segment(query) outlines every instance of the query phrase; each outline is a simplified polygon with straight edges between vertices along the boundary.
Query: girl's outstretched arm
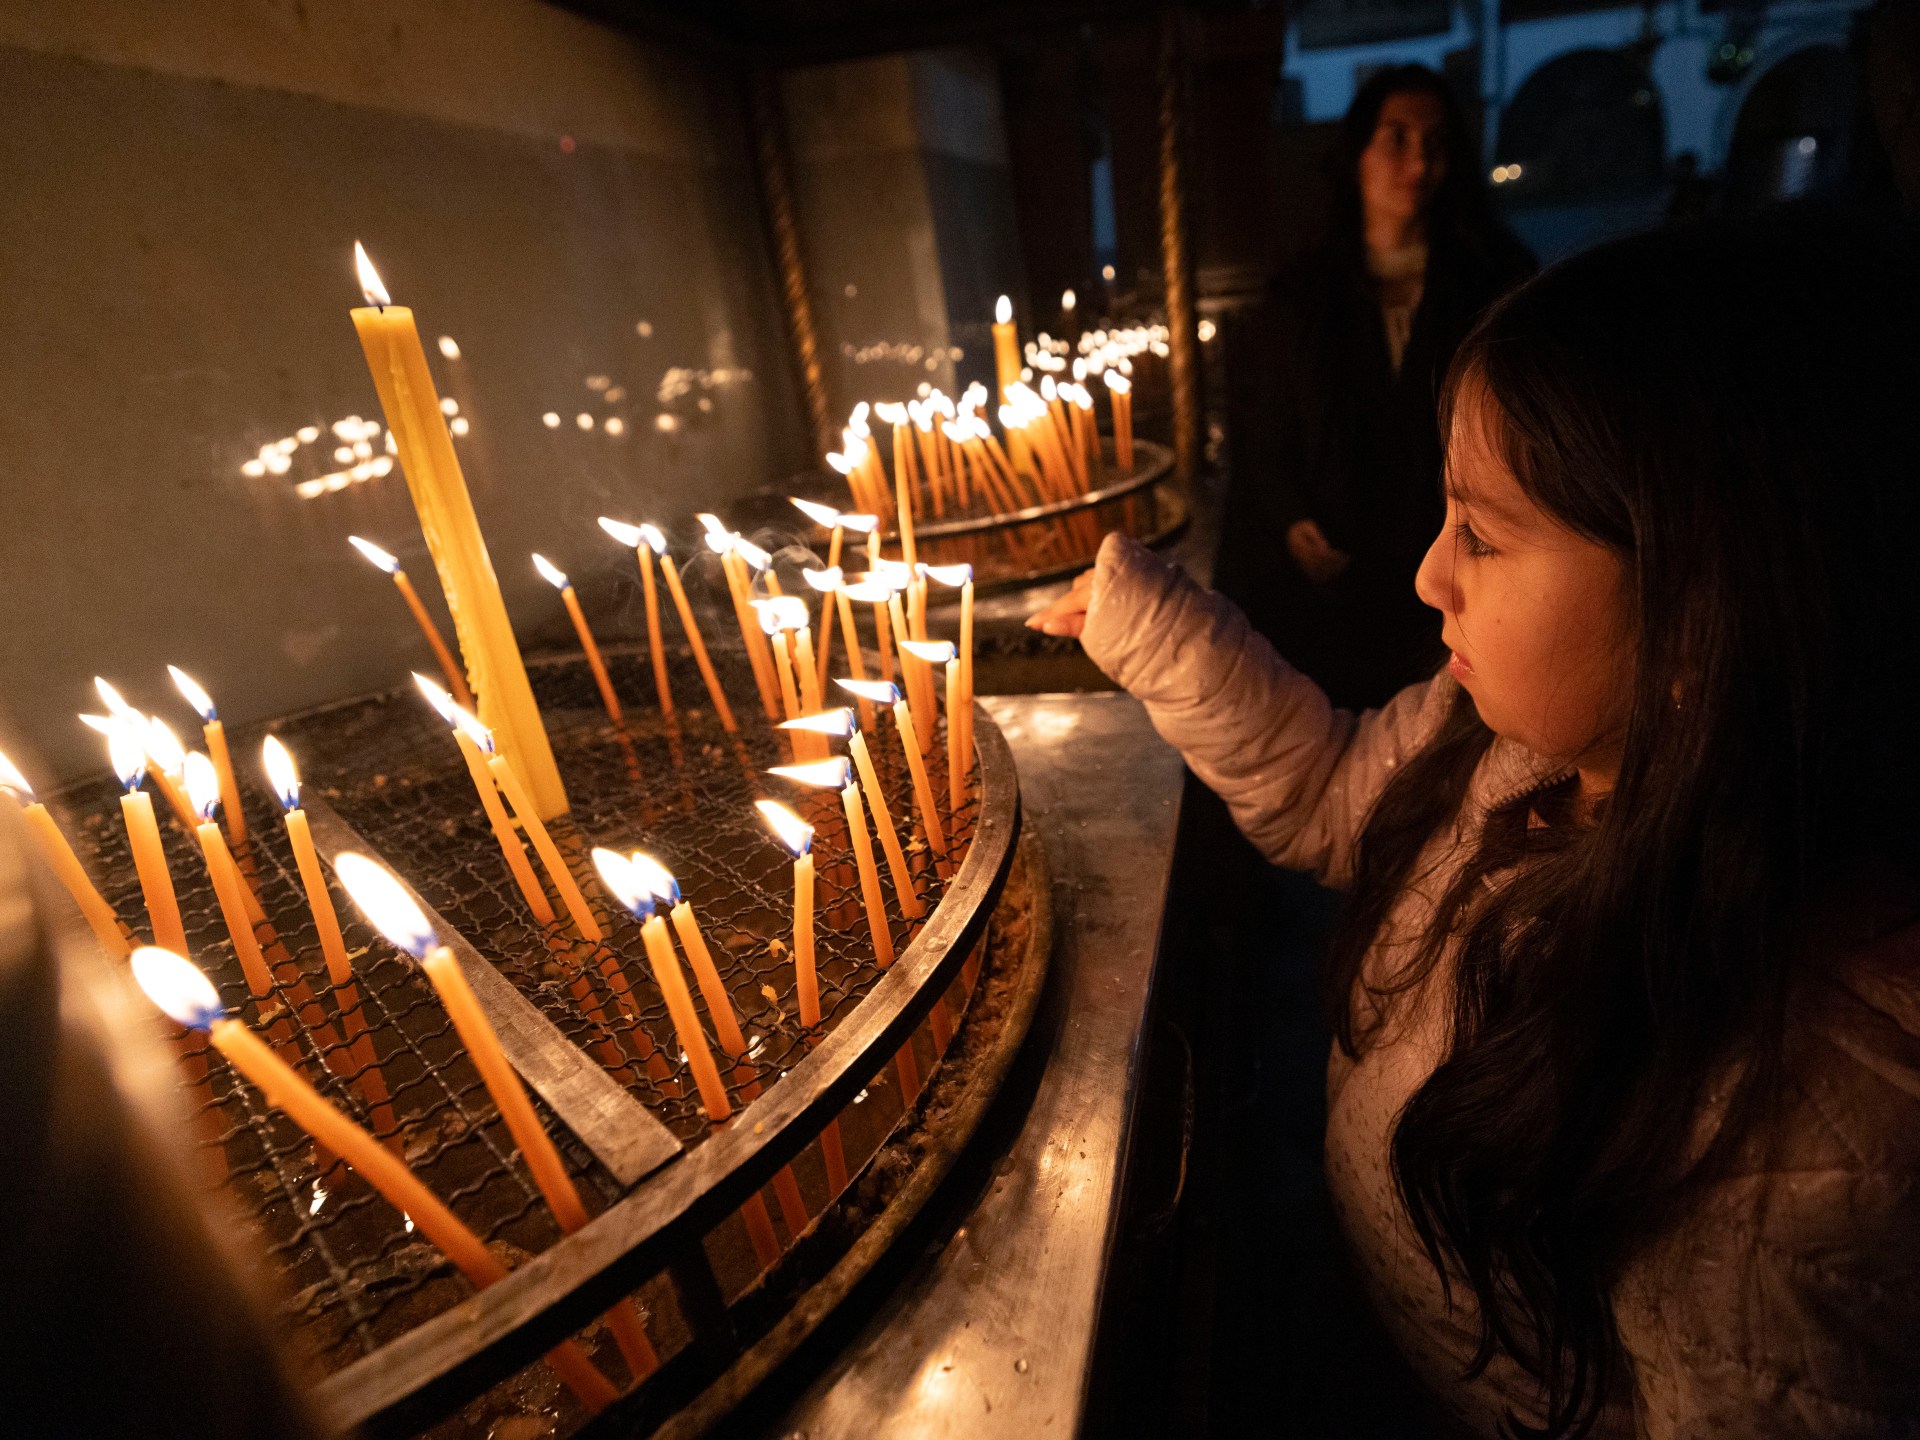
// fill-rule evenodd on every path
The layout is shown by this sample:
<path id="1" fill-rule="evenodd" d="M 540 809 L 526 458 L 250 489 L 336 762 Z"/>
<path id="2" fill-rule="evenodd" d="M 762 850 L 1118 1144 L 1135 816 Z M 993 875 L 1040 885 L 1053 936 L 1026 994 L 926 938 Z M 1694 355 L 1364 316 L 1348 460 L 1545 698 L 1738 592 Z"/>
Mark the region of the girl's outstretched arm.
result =
<path id="1" fill-rule="evenodd" d="M 1176 568 L 1117 532 L 1105 538 L 1094 570 L 1035 625 L 1051 634 L 1079 634 L 1088 654 L 1110 678 L 1143 701 L 1158 732 L 1180 750 L 1194 772 L 1226 801 L 1240 829 L 1274 863 L 1315 872 L 1325 884 L 1344 885 L 1350 877 L 1354 845 L 1373 802 L 1398 765 L 1438 729 L 1451 704 L 1457 683 L 1445 675 L 1402 692 L 1384 708 L 1359 717 L 1334 709 L 1316 684 L 1286 664 L 1229 600 L 1199 587 Z"/>

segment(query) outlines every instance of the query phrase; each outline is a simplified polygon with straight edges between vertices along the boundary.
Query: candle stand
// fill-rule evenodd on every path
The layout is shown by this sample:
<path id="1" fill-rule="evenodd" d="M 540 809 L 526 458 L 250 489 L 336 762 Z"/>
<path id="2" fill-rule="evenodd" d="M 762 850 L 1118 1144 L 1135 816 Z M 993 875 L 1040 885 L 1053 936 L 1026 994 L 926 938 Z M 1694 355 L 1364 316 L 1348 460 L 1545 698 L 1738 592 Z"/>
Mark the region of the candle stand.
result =
<path id="1" fill-rule="evenodd" d="M 910 856 L 929 913 L 909 922 L 888 906 L 896 961 L 877 968 L 837 794 L 799 791 L 764 773 L 789 758 L 780 737 L 747 705 L 735 736 L 700 709 L 660 722 L 646 653 L 611 645 L 604 661 L 629 708 L 626 726 L 612 725 L 580 655 L 529 659 L 528 672 L 572 806 L 551 828 L 607 937 L 591 945 L 565 923 L 540 927 L 506 867 L 458 749 L 411 687 L 328 705 L 235 735 L 233 753 L 250 757 L 270 730 L 299 758 L 314 841 L 326 862 L 348 848 L 376 856 L 412 887 L 469 980 L 594 1218 L 562 1236 L 431 987 L 411 961 L 380 939 L 329 876 L 392 1121 L 381 1129 L 330 989 L 298 874 L 264 783 L 242 770 L 249 844 L 236 852 L 270 923 L 257 932 L 275 985 L 258 1004 L 251 998 L 191 835 L 169 824 L 165 840 L 192 953 L 231 1006 L 330 1099 L 401 1156 L 507 1265 L 509 1277 L 479 1293 L 375 1191 L 315 1146 L 197 1037 L 179 1039 L 183 1096 L 226 1203 L 278 1279 L 284 1324 L 329 1419 L 372 1435 L 486 1432 L 496 1417 L 538 1411 L 568 1434 L 588 1419 L 539 1358 L 573 1336 L 625 1393 L 592 1433 L 698 1435 L 798 1344 L 885 1250 L 971 1132 L 1031 1020 L 1049 950 L 1048 886 L 1037 847 L 1023 844 L 1011 752 L 984 709 L 975 712 L 976 780 L 949 827 L 958 868 L 943 882 L 922 842 Z M 746 1056 L 723 1069 L 735 1115 L 711 1126 L 646 960 L 638 923 L 601 891 L 586 854 L 593 845 L 644 850 L 672 868 L 693 908 L 747 1038 Z M 781 798 L 815 827 L 820 1027 L 808 1034 L 798 1018 L 792 952 L 793 862 L 769 841 L 752 801 Z M 122 917 L 145 917 L 111 782 L 101 779 L 54 796 L 86 865 Z M 810 1218 L 798 1236 L 781 1224 L 779 1262 L 761 1267 L 738 1212 L 762 1193 L 788 1165 Z M 600 1318 L 620 1296 L 637 1300 L 661 1365 L 634 1385 Z M 881 783 L 894 815 L 913 814 L 913 780 L 892 746 L 877 746 Z M 835 1120 L 852 1182 L 830 1196 L 819 1136 Z M 1154 502 L 1159 473 L 1074 507 Z M 923 1022 L 942 999 L 957 1025 L 943 1057 Z M 687 655 L 672 659 L 674 693 L 700 697 L 703 683 Z M 924 1088 L 902 1096 L 894 1057 L 913 1046 Z M 743 654 L 719 657 L 734 696 L 752 693 Z M 935 793 L 947 795 L 944 744 L 928 751 Z"/>

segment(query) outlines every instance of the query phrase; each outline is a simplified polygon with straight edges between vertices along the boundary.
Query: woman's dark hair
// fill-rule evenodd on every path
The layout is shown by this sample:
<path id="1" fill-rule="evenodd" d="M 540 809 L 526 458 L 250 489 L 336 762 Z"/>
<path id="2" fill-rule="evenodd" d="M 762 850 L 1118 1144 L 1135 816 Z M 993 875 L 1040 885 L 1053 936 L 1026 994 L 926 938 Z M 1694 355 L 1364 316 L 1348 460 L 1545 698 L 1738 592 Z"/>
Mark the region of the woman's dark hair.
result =
<path id="1" fill-rule="evenodd" d="M 1358 89 L 1343 119 L 1330 159 L 1336 236 L 1357 260 L 1364 252 L 1364 207 L 1358 179 L 1359 158 L 1373 140 L 1385 102 L 1399 94 L 1420 94 L 1433 96 L 1442 108 L 1447 171 L 1431 202 L 1426 217 L 1429 244 L 1478 254 L 1513 247 L 1488 200 L 1472 135 L 1451 88 L 1439 74 L 1420 64 L 1405 64 L 1375 72 Z"/>
<path id="2" fill-rule="evenodd" d="M 1477 1369 L 1504 1352 L 1541 1380 L 1549 1403 L 1544 1435 L 1583 1435 L 1623 1375 L 1609 1297 L 1624 1268 L 1698 1183 L 1762 1144 L 1785 1077 L 1786 1013 L 1843 883 L 1920 875 L 1920 748 L 1910 731 L 1920 656 L 1920 375 L 1916 256 L 1905 238 L 1835 215 L 1786 211 L 1735 227 L 1720 222 L 1618 242 L 1555 266 L 1495 306 L 1460 349 L 1448 380 L 1448 405 L 1474 405 L 1526 495 L 1563 525 L 1622 557 L 1634 643 L 1630 708 L 1616 788 L 1588 817 L 1576 817 L 1570 781 L 1499 806 L 1417 953 L 1392 976 L 1363 976 L 1361 963 L 1436 832 L 1466 801 L 1469 778 L 1494 741 L 1464 694 L 1439 734 L 1387 787 L 1362 833 L 1352 899 L 1332 954 L 1329 999 L 1340 1044 L 1357 1054 L 1374 1038 L 1363 982 L 1380 1004 L 1431 977 L 1445 997 L 1451 1031 L 1445 1058 L 1401 1114 L 1392 1142 L 1393 1173 L 1412 1223 L 1443 1277 L 1472 1289 L 1482 1326 Z M 1725 1115 L 1703 1155 L 1696 1130 L 1703 1114 Z"/>

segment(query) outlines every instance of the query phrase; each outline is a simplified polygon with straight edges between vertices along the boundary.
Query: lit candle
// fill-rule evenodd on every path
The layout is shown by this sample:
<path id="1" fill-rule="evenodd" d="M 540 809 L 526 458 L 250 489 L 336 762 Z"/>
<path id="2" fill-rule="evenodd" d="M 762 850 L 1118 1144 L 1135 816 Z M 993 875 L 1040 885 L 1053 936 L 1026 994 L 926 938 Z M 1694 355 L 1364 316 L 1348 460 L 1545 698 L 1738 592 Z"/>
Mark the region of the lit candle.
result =
<path id="1" fill-rule="evenodd" d="M 576 593 L 567 575 L 538 553 L 533 553 L 532 558 L 536 571 L 559 591 L 580 642 L 605 708 L 611 720 L 617 725 L 622 723 L 621 709 L 600 651 L 589 629 Z"/>
<path id="2" fill-rule="evenodd" d="M 609 892 L 640 921 L 650 966 L 700 1094 L 703 1109 L 712 1123 L 721 1124 L 731 1116 L 731 1106 L 666 927 L 656 912 L 655 899 L 627 858 L 601 846 L 592 851 L 593 862 Z"/>
<path id="3" fill-rule="evenodd" d="M 1134 463 L 1134 453 L 1131 408 L 1131 382 L 1117 370 L 1109 368 L 1104 372 L 1103 379 L 1111 394 L 1115 441 L 1115 464 L 1122 475 L 1131 473 Z"/>
<path id="4" fill-rule="evenodd" d="M 179 768 L 185 753 L 170 729 L 155 717 L 149 718 L 126 702 L 115 687 L 103 678 L 95 675 L 93 683 L 108 711 L 108 716 L 80 714 L 82 723 L 110 739 L 115 725 L 121 725 L 141 744 L 151 765 L 150 774 L 185 830 L 190 831 L 199 823 L 178 787 Z M 162 732 L 160 745 L 156 746 L 151 737 Z"/>
<path id="5" fill-rule="evenodd" d="M 811 721 L 814 732 L 840 734 L 847 738 L 851 755 L 859 771 L 867 805 L 871 809 L 902 913 L 909 918 L 920 918 L 925 908 L 918 894 L 862 732 L 854 724 L 853 710 L 843 707 L 816 717 L 804 717 L 802 725 Z M 896 704 L 902 696 L 898 687 L 888 682 L 857 682 L 839 678 L 835 683 L 852 694 L 861 695 L 877 703 Z M 839 728 L 830 731 L 824 727 L 829 722 Z"/>
<path id="6" fill-rule="evenodd" d="M 664 577 L 711 701 L 726 732 L 737 733 L 737 722 L 719 682 L 702 635 L 684 589 L 673 557 L 666 552 L 665 536 L 655 527 L 645 524 L 641 528 L 650 547 L 659 558 Z"/>
<path id="7" fill-rule="evenodd" d="M 565 812 L 567 800 L 445 420 L 410 309 L 393 305 L 364 251 L 356 241 L 356 262 L 367 306 L 351 312 L 426 541 L 435 562 L 483 721 L 495 732 L 543 819 Z"/>
<path id="8" fill-rule="evenodd" d="M 676 878 L 664 865 L 643 852 L 635 851 L 628 857 L 635 877 L 648 889 L 658 904 L 669 906 L 669 918 L 701 992 L 720 1047 L 734 1063 L 736 1080 L 748 1102 L 758 1098 L 761 1089 L 748 1061 L 748 1046 L 731 996 L 719 972 L 690 903 L 683 898 Z M 782 1166 L 773 1179 L 774 1189 L 790 1232 L 797 1236 L 807 1227 L 810 1217 L 790 1166 Z"/>
<path id="9" fill-rule="evenodd" d="M 124 959 L 132 948 L 116 915 L 89 879 L 74 852 L 43 803 L 38 801 L 30 784 L 7 756 L 0 752 L 0 792 L 8 795 L 22 812 L 29 831 L 44 860 L 66 887 L 102 946 L 109 953 Z"/>
<path id="10" fill-rule="evenodd" d="M 534 847 L 551 882 L 582 937 L 596 943 L 603 939 L 603 933 L 595 920 L 585 899 L 544 823 L 533 808 L 531 799 L 505 756 L 488 746 L 487 768 Z"/>
<path id="11" fill-rule="evenodd" d="M 268 1104 L 284 1113 L 329 1152 L 340 1157 L 403 1214 L 481 1290 L 506 1277 L 505 1264 L 400 1160 L 323 1097 L 246 1026 L 227 1017 L 209 980 L 177 953 L 149 947 L 134 952 L 131 966 L 137 982 L 156 1006 L 184 1028 L 202 1030 L 235 1068 L 262 1091 Z M 597 1413 L 618 1398 L 612 1386 L 574 1342 L 566 1341 L 548 1353 L 547 1359 L 589 1410 Z"/>
<path id="12" fill-rule="evenodd" d="M 305 813 L 299 804 L 300 784 L 294 761 L 277 737 L 270 736 L 263 742 L 262 757 L 271 788 L 281 801 L 288 838 L 309 903 L 324 960 L 361 1089 L 373 1111 L 377 1128 L 391 1134 L 397 1130 L 384 1080 L 366 1021 L 337 917 Z"/>
<path id="13" fill-rule="evenodd" d="M 888 606 L 893 594 L 891 587 L 882 579 L 877 571 L 870 571 L 866 577 L 846 586 L 843 592 L 851 602 L 871 604 L 876 634 L 876 644 L 880 659 L 880 679 L 890 681 L 894 672 L 892 640 Z"/>
<path id="14" fill-rule="evenodd" d="M 497 842 L 513 876 L 538 923 L 544 927 L 555 923 L 555 914 L 531 866 L 525 848 L 504 809 L 485 757 L 492 753 L 493 737 L 470 713 L 456 704 L 448 693 L 416 671 L 412 676 L 422 693 L 450 727 Z"/>
<path id="15" fill-rule="evenodd" d="M 420 907 L 389 871 L 363 855 L 345 851 L 334 860 L 336 875 L 368 920 L 393 945 L 413 958 L 434 988 L 557 1223 L 569 1235 L 584 1227 L 589 1217 L 557 1149 L 537 1115 L 521 1081 L 513 1069 L 451 950 L 440 943 Z M 606 1317 L 635 1378 L 657 1369 L 658 1359 L 630 1303 L 622 1299 Z"/>
<path id="16" fill-rule="evenodd" d="M 220 828 L 213 820 L 220 806 L 218 779 L 211 764 L 203 754 L 195 752 L 187 756 L 184 772 L 187 795 L 201 820 L 196 830 L 224 922 L 255 1002 L 263 1001 L 271 994 L 272 980 L 242 897 L 243 885 Z"/>
<path id="17" fill-rule="evenodd" d="M 215 770 L 228 838 L 236 846 L 244 845 L 247 837 L 244 817 L 223 726 L 209 693 L 179 667 L 169 664 L 168 671 L 179 691 L 203 721 L 203 736 Z"/>
<path id="18" fill-rule="evenodd" d="M 771 722 L 780 719 L 778 692 L 765 642 L 751 608 L 750 583 L 746 576 L 745 567 L 734 550 L 741 538 L 722 528 L 709 527 L 706 536 L 707 545 L 719 555 L 743 641 L 767 717 Z M 702 516 L 703 522 L 714 517 Z"/>
<path id="19" fill-rule="evenodd" d="M 759 623 L 765 634 L 773 640 L 772 652 L 777 673 L 782 704 L 787 719 L 792 720 L 800 713 L 801 707 L 788 650 L 786 636 L 790 626 L 790 616 L 782 602 L 785 597 L 752 601 Z"/>
<path id="20" fill-rule="evenodd" d="M 396 557 L 382 548 L 358 536 L 348 536 L 349 543 L 378 568 L 388 573 L 428 642 L 445 677 L 450 691 L 462 706 L 472 709 L 473 699 L 464 676 L 431 616 Z"/>
<path id="21" fill-rule="evenodd" d="M 146 723 L 143 742 L 150 765 L 149 774 L 183 827 L 190 831 L 199 824 L 181 788 L 186 750 L 170 726 L 157 716 L 152 716 Z"/>
<path id="22" fill-rule="evenodd" d="M 900 702 L 895 704 L 893 712 L 903 752 L 908 764 L 923 825 L 942 877 L 949 872 L 946 838 L 939 816 L 924 757 L 924 740 L 916 732 L 916 720 L 909 705 Z M 952 642 L 936 642 L 912 642 L 916 660 L 932 665 L 944 665 L 948 672 L 948 693 L 951 704 L 957 682 L 957 665 L 953 658 Z"/>
<path id="23" fill-rule="evenodd" d="M 661 713 L 670 719 L 674 709 L 663 642 L 654 566 L 656 551 L 664 553 L 665 537 L 656 527 L 632 525 L 603 516 L 597 522 L 609 536 L 635 550 L 642 579 L 651 664 Z"/>
<path id="24" fill-rule="evenodd" d="M 186 943 L 182 919 L 149 796 L 139 786 L 146 769 L 146 757 L 141 743 L 125 724 L 115 724 L 108 733 L 110 762 L 124 789 L 121 801 L 123 820 L 154 936 L 164 947 L 184 951 Z"/>
<path id="25" fill-rule="evenodd" d="M 901 675 L 908 702 L 921 722 L 919 732 L 926 737 L 931 735 L 932 721 L 929 711 L 932 704 L 932 694 L 929 673 L 918 653 L 918 645 L 901 626 L 900 601 L 897 592 L 890 601 L 890 614 L 898 631 L 896 643 L 900 658 Z"/>
<path id="26" fill-rule="evenodd" d="M 960 733 L 959 754 L 963 762 L 959 771 L 959 793 L 963 793 L 970 773 L 973 750 L 974 652 L 974 581 L 971 564 L 960 564 L 924 567 L 924 574 L 941 585 L 960 588 L 960 606 L 958 652 L 960 686 L 959 707 L 957 712 L 949 708 L 948 719 L 950 734 L 957 727 Z"/>
<path id="27" fill-rule="evenodd" d="M 1010 387 L 1020 381 L 1022 368 L 1018 335 L 1013 319 L 1012 305 L 1009 296 L 1001 295 L 996 303 L 995 318 L 992 332 L 999 392 L 1004 399 Z"/>
<path id="28" fill-rule="evenodd" d="M 822 647 L 815 658 L 814 687 L 816 698 L 824 689 L 827 657 L 831 644 L 834 620 L 838 606 L 840 588 L 844 579 L 844 572 L 836 565 L 825 569 L 804 568 L 801 576 L 807 585 L 821 595 L 821 617 Z M 852 653 L 858 649 L 858 636 L 849 634 L 848 640 L 851 668 L 859 669 L 859 659 Z"/>

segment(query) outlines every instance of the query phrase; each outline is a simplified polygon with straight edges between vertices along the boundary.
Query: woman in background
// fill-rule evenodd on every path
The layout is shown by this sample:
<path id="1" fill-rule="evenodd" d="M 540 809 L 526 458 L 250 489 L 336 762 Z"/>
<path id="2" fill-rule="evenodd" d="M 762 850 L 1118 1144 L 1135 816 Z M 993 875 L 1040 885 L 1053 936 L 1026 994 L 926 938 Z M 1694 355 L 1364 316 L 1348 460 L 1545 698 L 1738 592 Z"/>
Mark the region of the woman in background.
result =
<path id="1" fill-rule="evenodd" d="M 1410 582 L 1441 515 L 1436 395 L 1455 348 L 1487 304 L 1533 269 L 1530 255 L 1489 212 L 1471 139 L 1443 79 L 1423 66 L 1383 70 L 1360 88 L 1343 123 L 1335 158 L 1335 208 L 1331 239 L 1282 271 L 1272 293 L 1271 375 L 1257 383 L 1255 431 L 1239 447 L 1223 530 L 1217 581 L 1276 646 L 1345 706 L 1379 705 L 1401 686 L 1430 673 L 1442 657 Z"/>

